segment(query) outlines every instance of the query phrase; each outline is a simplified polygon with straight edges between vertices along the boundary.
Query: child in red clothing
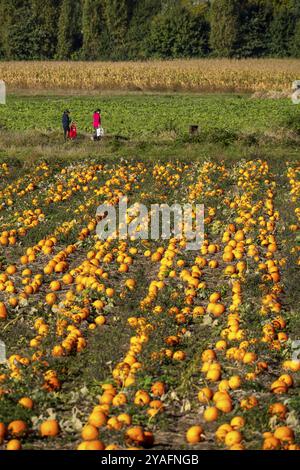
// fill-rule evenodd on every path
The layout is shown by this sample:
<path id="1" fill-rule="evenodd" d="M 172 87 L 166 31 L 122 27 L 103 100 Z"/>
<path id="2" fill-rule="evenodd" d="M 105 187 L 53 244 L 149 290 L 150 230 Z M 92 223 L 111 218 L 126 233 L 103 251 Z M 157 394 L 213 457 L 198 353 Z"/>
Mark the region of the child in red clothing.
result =
<path id="1" fill-rule="evenodd" d="M 69 134 L 69 138 L 72 140 L 76 139 L 77 135 L 77 130 L 76 123 L 74 122 L 72 122 L 70 128 Z"/>

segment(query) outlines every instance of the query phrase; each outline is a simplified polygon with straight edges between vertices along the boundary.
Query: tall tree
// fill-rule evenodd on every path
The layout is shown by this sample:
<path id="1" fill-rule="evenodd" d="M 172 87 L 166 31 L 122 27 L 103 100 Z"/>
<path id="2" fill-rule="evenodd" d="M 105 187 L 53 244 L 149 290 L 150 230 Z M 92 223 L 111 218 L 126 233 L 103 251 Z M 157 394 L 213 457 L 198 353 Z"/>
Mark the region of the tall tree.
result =
<path id="1" fill-rule="evenodd" d="M 6 11 L 5 5 L 6 1 L 4 0 L 0 0 L 0 16 L 1 20 L 0 31 L 0 59 L 4 59 L 6 55 L 6 50 L 5 52 L 6 46 L 5 44 L 7 40 L 6 34 L 7 32 L 6 24 L 7 26 Z"/>
<path id="2" fill-rule="evenodd" d="M 41 0 L 31 0 L 32 6 L 32 12 L 35 24 L 34 31 L 34 37 L 35 49 L 34 53 L 37 58 L 44 59 L 50 59 L 54 57 L 57 45 L 57 23 L 58 23 L 61 0 L 43 0 L 43 8 L 41 8 Z"/>
<path id="3" fill-rule="evenodd" d="M 106 22 L 112 46 L 112 54 L 113 58 L 124 58 L 124 55 L 126 55 L 126 35 L 128 27 L 129 13 L 128 8 L 129 4 L 128 0 L 105 0 L 105 12 Z"/>
<path id="4" fill-rule="evenodd" d="M 105 24 L 103 6 L 103 0 L 83 0 L 83 17 L 82 21 L 83 37 L 82 57 L 85 59 L 93 60 L 101 58 L 104 52 L 104 44 Z"/>
<path id="5" fill-rule="evenodd" d="M 211 28 L 210 39 L 210 43 L 213 50 L 216 55 L 226 57 L 232 57 L 237 53 L 240 36 L 240 23 L 239 25 L 241 4 L 244 0 L 214 0 L 211 7 L 210 16 L 210 24 Z"/>
<path id="6" fill-rule="evenodd" d="M 157 56 L 162 58 L 193 57 L 206 55 L 208 51 L 209 25 L 202 14 L 194 14 L 183 6 L 177 5 L 164 10 L 164 12 L 156 16 L 153 20 L 148 43 L 148 49 L 151 55 Z"/>
<path id="7" fill-rule="evenodd" d="M 61 60 L 66 60 L 71 58 L 73 54 L 79 51 L 82 45 L 81 20 L 82 15 L 81 0 L 62 0 L 59 19 L 58 30 L 57 58 Z"/>
<path id="8" fill-rule="evenodd" d="M 291 56 L 298 58 L 300 58 L 300 19 L 298 19 L 295 29 L 293 37 L 291 38 L 290 47 L 290 52 Z"/>
<path id="9" fill-rule="evenodd" d="M 2 15 L 1 20 L 2 24 L 0 38 L 1 36 L 2 50 L 5 58 L 9 60 L 24 60 L 33 58 L 34 44 L 34 23 L 30 0 L 10 0 L 10 2 L 2 2 L 1 11 Z"/>
<path id="10" fill-rule="evenodd" d="M 270 24 L 272 20 L 273 9 L 270 3 L 264 0 L 247 0 L 244 5 L 244 7 L 240 12 L 240 36 L 239 49 L 236 53 L 241 57 L 261 57 L 268 54 L 270 50 L 270 44 L 271 40 L 270 31 Z"/>
<path id="11" fill-rule="evenodd" d="M 81 57 L 87 60 L 102 59 L 128 59 L 146 58 L 154 56 L 169 57 L 185 57 L 206 55 L 210 51 L 206 40 L 209 33 L 209 43 L 215 55 L 229 57 L 299 56 L 300 0 L 8 0 L 0 0 L 0 59 L 76 59 Z"/>
<path id="12" fill-rule="evenodd" d="M 148 45 L 152 19 L 161 12 L 162 4 L 162 0 L 138 0 L 135 5 L 132 11 L 130 25 L 127 37 L 128 39 L 128 57 L 132 59 L 148 57 Z"/>
<path id="13" fill-rule="evenodd" d="M 289 53 L 291 41 L 295 31 L 296 23 L 295 5 L 294 0 L 287 0 L 284 2 L 280 1 L 274 4 L 273 15 L 273 19 L 270 26 L 270 52 L 272 56 L 285 56 Z"/>

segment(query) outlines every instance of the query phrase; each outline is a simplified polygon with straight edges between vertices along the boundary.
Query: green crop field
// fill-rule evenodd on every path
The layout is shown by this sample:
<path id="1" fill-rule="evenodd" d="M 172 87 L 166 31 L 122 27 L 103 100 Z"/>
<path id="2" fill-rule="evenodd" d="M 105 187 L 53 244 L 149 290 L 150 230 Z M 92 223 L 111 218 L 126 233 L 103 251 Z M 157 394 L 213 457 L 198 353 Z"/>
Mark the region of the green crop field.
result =
<path id="1" fill-rule="evenodd" d="M 126 157 L 169 158 L 186 156 L 195 159 L 205 156 L 225 155 L 229 158 L 239 158 L 252 152 L 282 156 L 286 154 L 293 155 L 297 150 L 298 137 L 300 130 L 300 110 L 289 98 L 271 99 L 254 98 L 250 95 L 224 94 L 157 94 L 115 93 L 92 96 L 57 96 L 50 94 L 40 96 L 16 94 L 9 94 L 6 106 L 0 106 L 0 150 L 2 158 L 28 160 L 44 157 L 49 158 L 78 159 L 91 155 L 95 156 Z M 61 122 L 62 111 L 66 108 L 70 109 L 72 119 L 78 124 L 78 140 L 63 145 Z M 101 107 L 105 139 L 100 143 L 91 142 L 93 110 Z M 189 125 L 198 125 L 200 130 L 198 135 L 191 139 L 189 135 Z"/>
<path id="2" fill-rule="evenodd" d="M 126 95 L 83 97 L 79 96 L 67 97 L 44 96 L 38 97 L 13 95 L 8 97 L 7 105 L 0 107 L 0 124 L 2 129 L 22 132 L 31 129 L 44 132 L 58 131 L 61 126 L 61 115 L 64 109 L 69 108 L 73 119 L 77 122 L 79 131 L 84 133 L 91 130 L 92 114 L 95 108 L 101 107 L 103 118 L 103 124 L 108 133 L 114 135 L 122 135 L 135 140 L 141 137 L 172 131 L 180 133 L 186 132 L 190 124 L 197 124 L 203 129 L 227 129 L 236 132 L 261 132 L 287 127 L 290 118 L 296 116 L 300 117 L 299 109 L 288 99 L 258 99 L 252 98 L 248 95 L 195 95 L 165 94 L 137 95 Z"/>

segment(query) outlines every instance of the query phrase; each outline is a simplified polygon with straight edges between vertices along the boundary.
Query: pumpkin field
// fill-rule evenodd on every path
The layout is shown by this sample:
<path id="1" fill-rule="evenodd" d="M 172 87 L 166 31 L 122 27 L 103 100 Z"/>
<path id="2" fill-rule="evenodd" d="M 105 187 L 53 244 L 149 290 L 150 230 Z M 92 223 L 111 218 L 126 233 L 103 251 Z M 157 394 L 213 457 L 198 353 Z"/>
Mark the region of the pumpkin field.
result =
<path id="1" fill-rule="evenodd" d="M 298 76 L 299 60 L 263 60 L 235 61 L 214 59 L 189 61 L 138 63 L 5 63 L 0 64 L 1 77 L 7 82 L 7 102 L 0 106 L 0 450 L 284 450 L 300 450 L 300 322 L 299 311 L 300 219 L 300 109 L 290 98 L 292 81 Z M 149 211 L 144 218 L 149 226 L 151 205 L 192 204 L 194 219 L 198 205 L 204 205 L 204 243 L 196 249 L 189 250 L 187 236 L 153 237 L 98 237 L 97 225 L 104 216 L 96 212 L 101 204 L 117 209 L 121 198 L 128 197 L 128 205 L 143 204 Z M 64 143 L 60 117 L 64 109 L 69 109 L 78 127 L 78 139 Z M 92 112 L 101 107 L 104 138 L 99 142 L 92 141 Z M 132 223 L 135 217 L 128 211 L 125 222 Z M 194 136 L 188 132 L 191 125 L 199 126 Z"/>
<path id="2" fill-rule="evenodd" d="M 81 450 L 166 449 L 294 450 L 300 447 L 299 408 L 300 351 L 298 343 L 300 332 L 298 275 L 299 263 L 300 193 L 300 159 L 275 159 L 270 156 L 226 159 L 216 154 L 201 159 L 177 158 L 144 159 L 137 156 L 130 159 L 91 158 L 78 160 L 37 159 L 34 164 L 6 159 L 1 162 L 0 211 L 0 339 L 5 344 L 6 358 L 0 366 L 0 445 L 2 449 L 77 449 Z M 96 209 L 101 204 L 117 205 L 121 196 L 127 196 L 130 203 L 205 204 L 205 240 L 200 250 L 187 251 L 185 237 L 166 240 L 141 240 L 137 238 L 100 240 L 96 234 Z"/>

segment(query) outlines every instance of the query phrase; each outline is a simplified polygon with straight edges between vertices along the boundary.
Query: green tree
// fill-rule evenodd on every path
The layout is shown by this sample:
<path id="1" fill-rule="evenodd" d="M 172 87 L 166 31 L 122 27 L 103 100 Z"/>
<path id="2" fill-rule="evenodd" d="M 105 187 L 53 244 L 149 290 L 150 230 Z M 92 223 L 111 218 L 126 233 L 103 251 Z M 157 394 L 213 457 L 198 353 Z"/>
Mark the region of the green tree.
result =
<path id="1" fill-rule="evenodd" d="M 147 57 L 148 53 L 148 45 L 152 19 L 161 11 L 162 5 L 162 0 L 139 0 L 135 5 L 132 11 L 130 25 L 127 36 L 128 50 L 128 56 L 130 59 L 143 58 Z"/>
<path id="2" fill-rule="evenodd" d="M 5 16 L 6 16 L 5 0 L 0 0 L 0 16 L 1 20 L 0 31 L 0 59 L 4 59 L 5 58 L 6 50 L 5 52 L 6 47 L 7 37 L 7 27 L 6 29 L 7 24 L 7 20 Z"/>
<path id="3" fill-rule="evenodd" d="M 214 0 L 211 7 L 210 14 L 210 25 L 211 29 L 210 36 L 210 43 L 213 51 L 216 55 L 224 57 L 231 57 L 236 55 L 239 47 L 240 33 L 240 11 L 244 1 L 242 0 Z"/>
<path id="4" fill-rule="evenodd" d="M 300 58 L 300 20 L 299 18 L 296 24 L 294 34 L 292 38 L 291 37 L 290 48 L 290 52 L 291 56 L 298 58 Z"/>
<path id="5" fill-rule="evenodd" d="M 283 57 L 289 54 L 291 41 L 294 36 L 296 25 L 296 21 L 295 6 L 293 2 L 288 1 L 285 3 L 281 3 L 274 7 L 273 15 L 273 19 L 270 25 L 270 52 L 272 56 L 276 56 Z"/>
<path id="6" fill-rule="evenodd" d="M 203 15 L 199 14 L 195 15 L 185 8 L 179 5 L 171 7 L 155 17 L 152 22 L 152 25 L 148 41 L 148 50 L 149 54 L 163 58 L 194 57 L 200 57 L 206 55 L 208 51 L 209 26 Z"/>
<path id="7" fill-rule="evenodd" d="M 81 0 L 62 0 L 59 19 L 58 28 L 57 58 L 61 60 L 66 60 L 72 58 L 72 55 L 77 54 L 82 45 L 81 22 L 82 15 Z"/>
<path id="8" fill-rule="evenodd" d="M 0 0 L 0 58 L 12 60 L 17 59 L 76 59 L 80 57 L 87 59 L 128 59 L 146 58 L 154 56 L 165 57 L 184 57 L 205 56 L 212 50 L 213 54 L 223 57 L 255 57 L 292 55 L 299 57 L 300 13 L 300 0 L 294 0 L 53 0 Z"/>
<path id="9" fill-rule="evenodd" d="M 125 57 L 127 53 L 126 46 L 126 36 L 128 28 L 129 17 L 128 2 L 127 0 L 105 0 L 105 15 L 108 32 L 111 44 L 111 53 L 113 59 L 121 59 Z"/>
<path id="10" fill-rule="evenodd" d="M 106 32 L 103 8 L 103 0 L 84 0 L 83 5 L 83 18 L 82 22 L 83 30 L 83 37 L 82 58 L 90 60 L 95 60 L 101 58 L 105 53 L 105 44 L 106 46 L 105 36 Z"/>
<path id="11" fill-rule="evenodd" d="M 45 59 L 49 59 L 54 58 L 57 45 L 57 25 L 59 17 L 59 11 L 61 3 L 61 0 L 43 0 L 43 8 L 41 8 L 41 0 L 31 0 L 32 4 L 32 11 L 34 22 L 34 32 L 33 36 L 34 44 L 34 49 L 33 53 L 36 58 Z"/>
<path id="12" fill-rule="evenodd" d="M 20 1 L 22 0 L 12 0 L 9 2 L 1 2 L 1 12 L 3 16 L 1 16 L 1 45 L 2 53 L 7 60 L 24 60 L 33 58 L 34 44 L 34 22 L 30 0 Z"/>
<path id="13" fill-rule="evenodd" d="M 270 50 L 270 22 L 271 24 L 273 10 L 271 5 L 267 2 L 263 0 L 248 0 L 245 4 L 243 9 L 240 13 L 240 38 L 239 49 L 237 53 L 240 57 L 261 57 L 267 55 Z"/>

